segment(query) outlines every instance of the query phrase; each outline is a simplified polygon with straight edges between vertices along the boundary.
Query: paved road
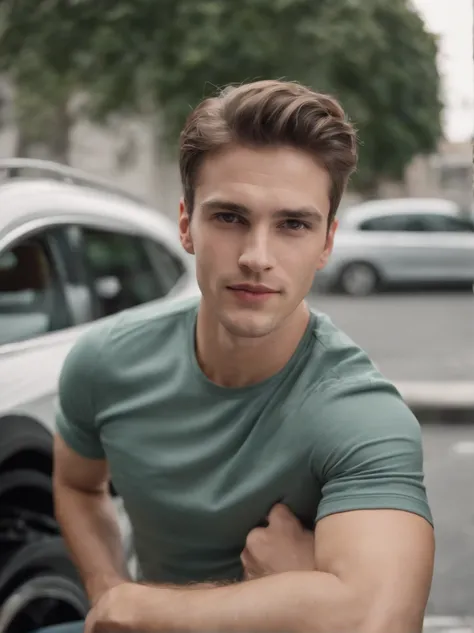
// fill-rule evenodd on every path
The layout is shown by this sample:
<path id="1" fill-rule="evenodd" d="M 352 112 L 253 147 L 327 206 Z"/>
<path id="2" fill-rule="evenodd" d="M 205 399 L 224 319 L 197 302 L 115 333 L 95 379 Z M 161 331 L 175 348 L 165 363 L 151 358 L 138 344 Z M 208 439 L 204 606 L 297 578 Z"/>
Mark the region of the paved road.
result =
<path id="1" fill-rule="evenodd" d="M 366 298 L 357 299 L 334 295 L 322 295 L 312 297 L 309 302 L 324 312 L 358 344 L 368 352 L 372 359 L 389 379 L 396 381 L 461 381 L 474 380 L 474 294 L 466 292 L 431 293 L 389 293 Z"/>
<path id="2" fill-rule="evenodd" d="M 444 425 L 423 426 L 424 441 L 426 484 L 436 525 L 437 550 L 434 580 L 427 611 L 429 616 L 426 631 L 440 633 L 445 631 L 474 632 L 474 427 L 467 425 L 462 426 Z M 458 622 L 441 619 L 447 616 L 461 618 Z M 470 628 L 463 628 L 467 623 L 470 618 Z M 466 624 L 462 623 L 462 618 L 466 620 Z"/>

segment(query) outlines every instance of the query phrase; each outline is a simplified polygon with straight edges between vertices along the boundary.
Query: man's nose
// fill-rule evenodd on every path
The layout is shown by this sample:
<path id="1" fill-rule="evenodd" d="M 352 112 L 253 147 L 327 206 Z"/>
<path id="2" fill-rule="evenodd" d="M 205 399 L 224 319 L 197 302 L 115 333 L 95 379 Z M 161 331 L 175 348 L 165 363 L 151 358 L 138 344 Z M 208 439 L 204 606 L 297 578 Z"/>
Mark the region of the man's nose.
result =
<path id="1" fill-rule="evenodd" d="M 243 250 L 239 259 L 239 265 L 248 269 L 255 273 L 260 273 L 274 267 L 273 259 L 271 255 L 269 241 L 267 236 L 263 234 L 258 234 L 250 237 L 246 242 Z"/>

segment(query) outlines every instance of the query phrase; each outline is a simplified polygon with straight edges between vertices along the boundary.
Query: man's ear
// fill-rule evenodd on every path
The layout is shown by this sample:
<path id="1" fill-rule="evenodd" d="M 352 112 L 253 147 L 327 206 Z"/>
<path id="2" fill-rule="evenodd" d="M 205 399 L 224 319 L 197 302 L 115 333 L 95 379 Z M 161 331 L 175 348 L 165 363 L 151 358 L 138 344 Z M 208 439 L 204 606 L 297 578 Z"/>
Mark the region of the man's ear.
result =
<path id="1" fill-rule="evenodd" d="M 318 265 L 317 270 L 321 270 L 325 267 L 333 249 L 334 243 L 335 234 L 338 226 L 338 220 L 334 219 L 331 224 L 329 228 L 326 240 L 325 248 L 320 257 Z"/>
<path id="2" fill-rule="evenodd" d="M 181 199 L 179 205 L 179 219 L 178 223 L 181 243 L 186 252 L 190 254 L 194 254 L 194 249 L 192 237 L 191 232 L 191 218 L 186 206 L 184 199 Z"/>

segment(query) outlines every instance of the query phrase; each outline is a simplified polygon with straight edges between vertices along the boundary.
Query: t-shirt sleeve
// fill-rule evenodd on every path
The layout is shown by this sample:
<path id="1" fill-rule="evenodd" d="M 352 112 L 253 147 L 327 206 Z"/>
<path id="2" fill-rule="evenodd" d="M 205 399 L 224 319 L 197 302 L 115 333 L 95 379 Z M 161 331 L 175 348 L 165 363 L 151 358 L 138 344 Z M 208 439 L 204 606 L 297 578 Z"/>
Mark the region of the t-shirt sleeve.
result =
<path id="1" fill-rule="evenodd" d="M 78 339 L 66 358 L 60 373 L 56 414 L 56 430 L 68 446 L 83 457 L 91 459 L 100 459 L 105 457 L 96 420 L 97 409 L 96 394 L 96 380 L 101 371 L 99 367 L 102 332 L 102 328 L 95 325 Z"/>
<path id="2" fill-rule="evenodd" d="M 422 437 L 419 422 L 391 384 L 375 383 L 367 385 L 348 385 L 330 390 L 325 395 L 319 416 L 318 432 L 311 458 L 311 467 L 321 486 L 322 494 L 315 521 L 331 514 L 360 509 L 393 509 L 411 512 L 424 517 L 428 522 L 433 523 L 424 483 Z"/>

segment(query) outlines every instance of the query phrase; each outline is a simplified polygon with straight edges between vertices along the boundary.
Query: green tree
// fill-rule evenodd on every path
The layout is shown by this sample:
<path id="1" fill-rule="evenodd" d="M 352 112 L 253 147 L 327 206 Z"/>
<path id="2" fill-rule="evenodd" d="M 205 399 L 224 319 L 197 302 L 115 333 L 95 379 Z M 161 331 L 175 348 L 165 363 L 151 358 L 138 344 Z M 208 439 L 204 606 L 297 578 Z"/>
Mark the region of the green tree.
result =
<path id="1" fill-rule="evenodd" d="M 76 121 L 83 113 L 80 96 L 87 90 L 88 83 L 84 80 L 93 62 L 93 52 L 87 46 L 87 34 L 97 28 L 101 14 L 86 3 L 81 7 L 79 2 L 60 0 L 13 0 L 0 4 L 0 69 L 13 84 L 15 96 L 14 112 L 18 129 L 17 156 L 27 156 L 33 147 L 39 145 L 46 148 L 51 158 L 65 163 L 69 162 L 70 134 Z"/>
<path id="2" fill-rule="evenodd" d="M 92 0 L 23 0 L 14 4 L 6 17 L 7 35 L 0 43 L 0 58 L 10 65 L 15 83 L 30 95 L 38 94 L 31 80 L 22 73 L 26 48 L 34 50 L 38 65 L 57 79 L 57 88 L 43 91 L 52 105 L 61 102 L 61 86 L 67 86 L 68 95 L 85 90 L 89 95 L 87 115 L 103 122 L 113 115 L 160 112 L 165 122 L 166 138 L 174 148 L 177 135 L 189 111 L 197 102 L 220 86 L 265 77 L 283 77 L 302 81 L 319 90 L 331 92 L 340 98 L 358 129 L 361 142 L 360 168 L 353 182 L 355 187 L 367 194 L 373 193 L 384 179 L 400 179 L 406 166 L 416 154 L 434 150 L 440 135 L 439 79 L 436 67 L 436 39 L 426 31 L 421 18 L 412 10 L 409 0 L 202 0 L 118 0 L 113 3 L 99 3 Z"/>
<path id="3" fill-rule="evenodd" d="M 340 86 L 342 98 L 346 93 L 355 95 L 358 102 L 356 120 L 361 142 L 359 168 L 353 183 L 357 189 L 368 196 L 377 194 L 378 187 L 384 180 L 398 181 L 402 179 L 407 166 L 416 155 L 434 152 L 442 135 L 441 116 L 443 107 L 440 95 L 440 79 L 436 63 L 437 53 L 437 38 L 427 31 L 422 19 L 410 6 L 408 0 L 364 0 L 371 9 L 372 19 L 381 33 L 377 43 L 370 51 L 370 59 L 366 69 L 349 55 L 335 63 L 333 79 L 335 85 Z"/>

